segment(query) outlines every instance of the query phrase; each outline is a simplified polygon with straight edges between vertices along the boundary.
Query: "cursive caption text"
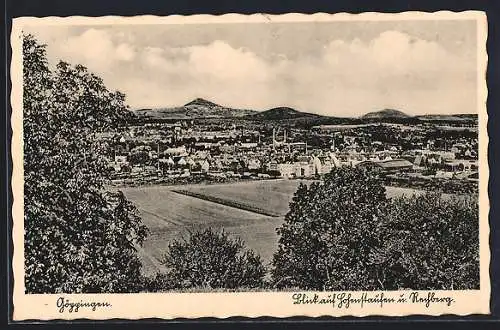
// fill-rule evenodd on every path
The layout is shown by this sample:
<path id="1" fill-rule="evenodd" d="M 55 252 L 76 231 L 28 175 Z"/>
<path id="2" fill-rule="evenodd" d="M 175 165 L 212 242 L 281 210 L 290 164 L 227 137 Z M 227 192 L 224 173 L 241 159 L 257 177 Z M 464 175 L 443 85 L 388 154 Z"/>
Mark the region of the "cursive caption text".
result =
<path id="1" fill-rule="evenodd" d="M 57 300 L 56 305 L 59 310 L 59 313 L 63 313 L 66 311 L 70 313 L 77 312 L 81 309 L 90 309 L 91 311 L 95 311 L 100 308 L 108 308 L 112 306 L 109 302 L 105 302 L 85 301 L 81 300 L 78 302 L 73 302 L 68 299 L 60 296 Z"/>
<path id="2" fill-rule="evenodd" d="M 342 293 L 318 294 L 294 293 L 292 296 L 293 304 L 315 304 L 319 305 L 330 304 L 334 308 L 343 309 L 348 309 L 354 306 L 358 306 L 362 308 L 367 305 L 377 305 L 381 307 L 388 304 L 423 304 L 427 309 L 433 304 L 443 304 L 447 306 L 451 306 L 455 302 L 453 298 L 449 296 L 441 296 L 434 292 L 428 292 L 424 294 L 420 292 L 412 292 L 408 293 L 391 295 L 391 293 L 381 292 L 377 293 L 373 292 L 349 293 Z"/>

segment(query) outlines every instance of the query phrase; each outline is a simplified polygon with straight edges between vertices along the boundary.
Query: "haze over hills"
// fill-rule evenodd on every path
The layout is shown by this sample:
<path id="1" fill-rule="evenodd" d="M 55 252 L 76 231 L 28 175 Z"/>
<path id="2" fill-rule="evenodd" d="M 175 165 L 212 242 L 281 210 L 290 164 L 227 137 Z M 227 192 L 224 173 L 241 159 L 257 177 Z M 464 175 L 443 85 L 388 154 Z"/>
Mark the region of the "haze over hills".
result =
<path id="1" fill-rule="evenodd" d="M 477 114 L 444 114 L 424 115 L 420 115 L 412 116 L 407 114 L 402 111 L 394 109 L 382 109 L 384 110 L 369 112 L 359 118 L 362 120 L 367 120 L 371 121 L 375 120 L 386 121 L 434 121 L 457 122 L 472 121 L 477 119 Z"/>
<path id="2" fill-rule="evenodd" d="M 247 116 L 252 119 L 267 120 L 280 120 L 302 118 L 306 117 L 313 118 L 317 118 L 322 117 L 321 115 L 304 112 L 299 111 L 295 109 L 288 107 L 277 107 Z"/>
<path id="3" fill-rule="evenodd" d="M 316 118 L 329 117 L 316 114 L 304 112 L 288 107 L 278 107 L 262 111 L 258 111 L 246 109 L 238 109 L 222 106 L 202 98 L 197 98 L 180 107 L 148 109 L 139 109 L 134 111 L 137 115 L 151 118 L 166 119 L 205 118 L 244 118 L 252 120 L 290 120 L 304 118 Z"/>
<path id="4" fill-rule="evenodd" d="M 136 114 L 143 116 L 152 118 L 165 119 L 208 118 L 222 118 L 241 117 L 253 114 L 257 112 L 253 110 L 229 108 L 201 98 L 197 98 L 180 107 L 148 109 L 142 109 L 136 110 Z"/>
<path id="5" fill-rule="evenodd" d="M 457 122 L 470 121 L 477 120 L 478 116 L 477 114 L 451 114 L 449 115 L 423 115 L 417 116 L 418 119 L 422 121 L 452 121 Z"/>
<path id="6" fill-rule="evenodd" d="M 367 113 L 360 118 L 364 119 L 368 119 L 397 118 L 399 119 L 404 118 L 408 118 L 412 117 L 403 112 L 399 110 L 391 109 L 383 109 L 383 110 L 371 112 Z"/>
<path id="7" fill-rule="evenodd" d="M 154 119 L 183 119 L 206 118 L 238 118 L 242 119 L 263 121 L 267 120 L 272 121 L 284 120 L 291 121 L 309 121 L 321 123 L 335 120 L 342 121 L 342 117 L 327 116 L 305 112 L 289 107 L 277 107 L 263 111 L 259 111 L 247 109 L 239 109 L 223 106 L 202 98 L 197 98 L 179 107 L 140 109 L 133 112 L 140 117 Z M 433 121 L 464 122 L 463 121 L 477 120 L 477 114 L 443 115 L 422 115 L 412 116 L 407 114 L 400 110 L 392 109 L 381 109 L 383 110 L 369 112 L 362 116 L 358 117 L 344 118 L 346 120 L 367 121 L 371 122 L 376 121 L 380 121 L 389 122 L 394 121 L 398 122 Z"/>
<path id="8" fill-rule="evenodd" d="M 183 106 L 187 110 L 188 116 L 193 117 L 239 117 L 255 113 L 256 111 L 252 110 L 242 109 L 238 109 L 222 106 L 213 102 L 206 100 L 202 98 L 196 98 L 196 99 L 188 103 Z"/>
<path id="9" fill-rule="evenodd" d="M 185 104 L 184 107 L 188 108 L 188 107 L 192 108 L 193 107 L 203 107 L 212 108 L 223 107 L 215 103 L 202 98 L 197 98 Z"/>

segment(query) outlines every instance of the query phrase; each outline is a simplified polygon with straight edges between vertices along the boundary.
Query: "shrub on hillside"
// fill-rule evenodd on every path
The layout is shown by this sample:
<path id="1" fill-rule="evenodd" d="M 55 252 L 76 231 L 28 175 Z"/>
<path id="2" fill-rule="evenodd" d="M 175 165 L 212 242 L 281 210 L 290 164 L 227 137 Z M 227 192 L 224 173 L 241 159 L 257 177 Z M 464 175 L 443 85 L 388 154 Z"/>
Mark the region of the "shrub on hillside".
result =
<path id="1" fill-rule="evenodd" d="M 363 168 L 335 168 L 325 178 L 324 182 L 311 183 L 309 187 L 301 184 L 298 188 L 290 205 L 290 211 L 286 214 L 284 224 L 277 230 L 280 236 L 278 249 L 274 256 L 272 275 L 276 287 L 295 287 L 314 290 L 364 290 L 375 289 L 378 285 L 370 274 L 367 266 L 369 253 L 373 247 L 381 246 L 383 239 L 379 229 L 380 218 L 384 215 L 387 202 L 384 188 L 375 173 Z"/>
<path id="2" fill-rule="evenodd" d="M 303 289 L 326 290 L 470 289 L 479 287 L 479 238 L 477 198 L 467 197 L 444 199 L 440 194 L 432 193 L 406 198 L 386 199 L 384 189 L 374 172 L 353 168 L 341 168 L 332 170 L 323 183 L 314 183 L 309 186 L 301 185 L 296 192 L 282 227 L 277 230 L 280 236 L 278 249 L 274 256 L 272 273 L 274 285 L 278 288 L 295 287 Z"/>
<path id="3" fill-rule="evenodd" d="M 232 239 L 225 231 L 217 232 L 210 228 L 205 230 L 191 233 L 187 239 L 177 240 L 170 244 L 168 249 L 163 258 L 162 262 L 167 268 L 167 274 L 158 274 L 149 286 L 153 291 L 158 290 L 187 289 L 195 288 L 204 289 L 214 289 L 218 288 L 229 289 L 254 288 L 262 286 L 265 269 L 258 255 L 251 250 L 247 250 L 240 239 Z"/>
<path id="4" fill-rule="evenodd" d="M 425 290 L 454 290 L 479 289 L 479 219 L 477 198 L 464 196 L 446 199 L 435 193 L 428 193 L 420 196 L 413 196 L 409 198 L 397 198 L 392 200 L 387 217 L 383 221 L 381 230 L 384 234 L 384 241 L 381 248 L 373 249 L 370 254 L 371 266 L 382 289 L 399 289 L 403 288 Z"/>
<path id="5" fill-rule="evenodd" d="M 138 286 L 141 272 L 141 264 L 137 251 L 147 235 L 147 229 L 143 224 L 136 207 L 128 201 L 123 194 L 106 192 L 105 186 L 108 170 L 107 161 L 103 155 L 107 152 L 106 144 L 99 140 L 96 133 L 118 131 L 120 125 L 125 125 L 132 115 L 125 103 L 125 96 L 118 92 L 110 92 L 101 79 L 80 65 L 73 66 L 60 61 L 52 71 L 47 60 L 45 46 L 39 44 L 33 36 L 26 34 L 23 38 L 23 135 L 24 157 L 24 251 L 25 293 L 88 293 L 135 292 L 141 290 Z"/>

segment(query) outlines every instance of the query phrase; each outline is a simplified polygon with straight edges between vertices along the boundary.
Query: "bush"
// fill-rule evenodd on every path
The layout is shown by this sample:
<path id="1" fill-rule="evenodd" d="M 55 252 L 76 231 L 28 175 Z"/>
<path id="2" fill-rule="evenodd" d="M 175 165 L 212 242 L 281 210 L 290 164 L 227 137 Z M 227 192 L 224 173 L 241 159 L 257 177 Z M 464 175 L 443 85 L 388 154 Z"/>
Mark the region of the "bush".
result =
<path id="1" fill-rule="evenodd" d="M 373 249 L 370 255 L 376 275 L 382 289 L 405 289 L 430 290 L 479 289 L 479 219 L 477 198 L 467 197 L 444 199 L 437 193 L 428 193 L 423 195 L 409 198 L 397 198 L 392 200 L 388 215 L 383 222 L 384 244 L 380 249 Z"/>
<path id="2" fill-rule="evenodd" d="M 285 222 L 278 232 L 280 236 L 278 249 L 273 258 L 273 280 L 277 288 L 292 287 L 315 290 L 364 290 L 375 289 L 377 285 L 367 266 L 369 253 L 372 247 L 381 245 L 382 241 L 379 229 L 379 220 L 385 213 L 386 204 L 385 189 L 374 172 L 358 168 L 335 168 L 326 176 L 323 183 L 312 183 L 309 188 L 301 183 L 290 205 L 290 210 L 285 217 Z"/>
<path id="3" fill-rule="evenodd" d="M 107 179 L 108 165 L 103 155 L 107 148 L 94 133 L 117 130 L 119 125 L 126 123 L 131 114 L 126 105 L 123 94 L 110 92 L 99 78 L 80 65 L 74 67 L 61 61 L 52 72 L 49 68 L 45 49 L 31 35 L 23 36 L 23 126 L 24 160 L 24 264 L 26 293 L 67 293 L 134 292 L 140 289 L 137 285 L 141 270 L 141 266 L 136 246 L 141 245 L 147 234 L 147 228 L 143 225 L 137 209 L 123 195 L 106 192 L 104 185 Z"/>
<path id="4" fill-rule="evenodd" d="M 214 289 L 218 288 L 229 289 L 254 288 L 262 286 L 265 269 L 258 255 L 252 251 L 246 249 L 243 242 L 239 239 L 231 239 L 225 231 L 217 232 L 210 228 L 205 230 L 191 233 L 187 239 L 174 241 L 169 247 L 163 258 L 162 262 L 167 268 L 167 274 L 158 274 L 154 280 L 149 282 L 149 288 L 153 291 L 159 290 L 188 289 L 194 288 L 205 289 Z"/>
<path id="5" fill-rule="evenodd" d="M 280 236 L 278 249 L 274 256 L 272 273 L 274 285 L 279 288 L 295 288 L 318 290 L 395 290 L 401 289 L 432 290 L 473 289 L 479 288 L 479 234 L 477 197 L 443 198 L 439 193 L 428 193 L 407 198 L 386 199 L 384 188 L 373 172 L 352 168 L 333 169 L 323 183 L 314 183 L 309 186 L 301 185 L 296 192 L 283 226 L 277 230 Z"/>

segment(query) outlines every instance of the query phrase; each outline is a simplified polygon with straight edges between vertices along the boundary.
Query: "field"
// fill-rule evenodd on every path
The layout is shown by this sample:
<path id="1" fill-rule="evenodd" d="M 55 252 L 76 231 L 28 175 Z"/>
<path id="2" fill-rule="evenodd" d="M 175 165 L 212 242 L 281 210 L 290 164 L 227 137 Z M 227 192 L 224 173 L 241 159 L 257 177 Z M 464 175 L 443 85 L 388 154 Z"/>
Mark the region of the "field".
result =
<path id="1" fill-rule="evenodd" d="M 172 192 L 170 187 L 153 187 L 139 188 L 124 188 L 123 190 L 127 197 L 137 205 L 146 226 L 150 229 L 150 234 L 145 243 L 142 253 L 145 274 L 150 274 L 162 268 L 158 261 L 172 240 L 181 238 L 192 231 L 209 227 L 221 229 L 238 236 L 245 241 L 247 245 L 255 250 L 266 260 L 270 260 L 277 243 L 277 236 L 275 230 L 282 222 L 282 217 L 271 217 L 179 194 Z"/>
<path id="2" fill-rule="evenodd" d="M 189 232 L 210 227 L 226 231 L 244 240 L 247 246 L 260 254 L 266 263 L 271 261 L 273 252 L 277 249 L 278 236 L 275 229 L 282 224 L 284 216 L 288 210 L 288 206 L 299 183 L 295 180 L 275 180 L 273 181 L 257 181 L 240 183 L 205 185 L 188 185 L 182 186 L 182 190 L 191 192 L 208 197 L 204 199 L 174 192 L 178 187 L 157 186 L 120 188 L 125 194 L 138 208 L 145 224 L 150 229 L 150 234 L 144 244 L 143 250 L 140 251 L 146 274 L 153 274 L 158 270 L 162 270 L 162 266 L 159 261 L 170 243 L 175 239 L 186 237 Z M 387 197 L 399 196 L 403 194 L 407 195 L 420 192 L 405 188 L 387 187 Z M 275 215 L 270 216 L 250 211 L 253 207 Z M 248 206 L 247 210 L 229 205 L 241 205 Z M 223 201 L 221 205 L 213 200 Z"/>

